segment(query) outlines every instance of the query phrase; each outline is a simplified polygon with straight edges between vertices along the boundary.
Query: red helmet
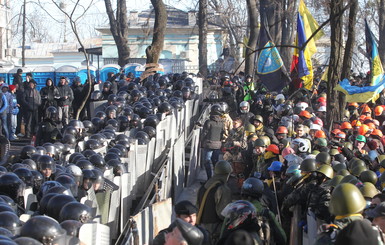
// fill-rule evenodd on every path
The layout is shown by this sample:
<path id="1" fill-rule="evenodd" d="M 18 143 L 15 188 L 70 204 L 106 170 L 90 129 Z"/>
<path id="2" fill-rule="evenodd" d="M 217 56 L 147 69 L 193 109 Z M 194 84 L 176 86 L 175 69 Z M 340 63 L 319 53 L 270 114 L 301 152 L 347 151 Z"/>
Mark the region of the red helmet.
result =
<path id="1" fill-rule="evenodd" d="M 266 151 L 269 151 L 277 155 L 279 154 L 279 150 L 278 146 L 274 144 L 270 144 L 266 149 Z"/>

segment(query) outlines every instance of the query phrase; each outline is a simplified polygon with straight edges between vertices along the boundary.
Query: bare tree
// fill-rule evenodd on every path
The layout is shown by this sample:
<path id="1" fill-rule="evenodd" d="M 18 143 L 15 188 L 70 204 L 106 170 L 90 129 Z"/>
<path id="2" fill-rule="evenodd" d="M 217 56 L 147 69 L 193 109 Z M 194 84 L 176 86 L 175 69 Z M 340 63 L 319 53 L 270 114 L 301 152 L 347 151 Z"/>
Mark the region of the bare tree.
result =
<path id="1" fill-rule="evenodd" d="M 154 25 L 153 36 L 151 45 L 146 48 L 146 53 L 147 57 L 146 59 L 146 63 L 158 63 L 162 51 L 163 51 L 165 31 L 167 22 L 167 13 L 166 8 L 162 0 L 151 0 L 151 2 L 154 8 L 155 14 L 155 20 Z"/>
<path id="2" fill-rule="evenodd" d="M 113 8 L 112 10 L 112 5 L 110 0 L 104 0 L 108 17 L 110 22 L 110 27 L 111 33 L 115 41 L 117 47 L 118 53 L 118 64 L 122 67 L 128 63 L 129 63 L 130 51 L 128 44 L 128 33 L 129 35 L 128 27 L 127 8 L 126 4 L 126 0 L 117 0 L 117 6 L 115 14 Z"/>
<path id="3" fill-rule="evenodd" d="M 343 20 L 342 16 L 343 10 L 343 0 L 330 0 L 330 11 L 331 40 L 330 43 L 331 47 L 329 67 L 328 72 L 328 81 L 327 94 L 328 98 L 327 103 L 327 128 L 331 129 L 333 121 L 340 121 L 342 118 L 342 114 L 344 110 L 344 104 L 342 105 L 344 100 L 341 94 L 334 90 L 340 80 L 341 76 L 343 57 L 343 37 L 342 39 L 343 30 L 342 26 L 343 24 Z M 338 102 L 343 101 L 340 103 Z"/>
<path id="4" fill-rule="evenodd" d="M 385 65 L 385 15 L 383 14 L 385 10 L 385 0 L 379 0 L 378 3 L 379 22 L 379 44 L 378 48 L 379 56 L 382 62 L 383 66 Z"/>
<path id="5" fill-rule="evenodd" d="M 74 34 L 80 46 L 85 58 L 87 70 L 87 74 L 89 85 L 88 89 L 87 94 L 83 100 L 76 114 L 75 118 L 78 119 L 81 111 L 82 111 L 90 95 L 93 86 L 91 78 L 90 69 L 90 64 L 89 57 L 86 51 L 86 49 L 79 35 L 79 33 L 77 27 L 77 22 L 80 20 L 93 4 L 93 0 L 91 0 L 87 6 L 84 6 L 80 4 L 80 0 L 76 0 L 72 8 L 73 9 L 68 12 L 67 12 L 60 6 L 61 5 L 53 0 L 52 0 L 53 4 L 64 14 L 67 16 L 69 23 Z M 78 13 L 77 17 L 75 17 L 75 13 Z"/>
<path id="6" fill-rule="evenodd" d="M 199 34 L 199 42 L 198 46 L 199 52 L 199 70 L 200 74 L 204 77 L 206 77 L 208 72 L 207 65 L 207 34 L 208 26 L 207 15 L 208 1 L 206 0 L 199 0 L 198 24 Z"/>
<path id="7" fill-rule="evenodd" d="M 245 65 L 245 74 L 255 75 L 254 74 L 254 66 L 256 53 L 253 51 L 256 49 L 258 38 L 259 29 L 258 26 L 258 16 L 259 18 L 258 12 L 257 1 L 255 0 L 247 0 L 247 7 L 249 16 L 250 36 L 249 34 L 248 46 L 246 50 Z"/>

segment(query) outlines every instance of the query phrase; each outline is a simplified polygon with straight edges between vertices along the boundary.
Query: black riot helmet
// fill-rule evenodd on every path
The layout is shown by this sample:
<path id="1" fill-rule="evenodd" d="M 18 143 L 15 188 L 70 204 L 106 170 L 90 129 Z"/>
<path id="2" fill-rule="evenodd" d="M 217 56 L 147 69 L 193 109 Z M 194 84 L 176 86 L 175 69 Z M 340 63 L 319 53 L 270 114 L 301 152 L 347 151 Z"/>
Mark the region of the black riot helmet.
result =
<path id="1" fill-rule="evenodd" d="M 13 171 L 26 185 L 27 186 L 32 187 L 33 185 L 33 176 L 30 169 L 25 168 L 19 168 Z"/>
<path id="2" fill-rule="evenodd" d="M 22 164 L 28 165 L 31 169 L 32 170 L 37 170 L 37 165 L 35 161 L 31 159 L 26 159 L 22 161 Z"/>
<path id="3" fill-rule="evenodd" d="M 83 123 L 85 131 L 85 132 L 90 134 L 94 133 L 94 126 L 92 122 L 88 120 L 84 120 Z"/>
<path id="4" fill-rule="evenodd" d="M 78 237 L 79 235 L 79 233 L 80 227 L 84 224 L 80 222 L 75 220 L 67 220 L 62 222 L 61 221 L 60 225 L 65 231 L 66 229 L 67 235 L 74 237 Z"/>
<path id="5" fill-rule="evenodd" d="M 45 119 L 50 119 L 54 121 L 55 121 L 58 115 L 58 111 L 56 107 L 52 106 L 49 106 L 45 111 Z"/>
<path id="6" fill-rule="evenodd" d="M 55 179 L 55 180 L 61 184 L 67 189 L 69 189 L 74 197 L 77 197 L 78 195 L 78 185 L 75 180 L 75 178 L 67 174 L 62 174 Z"/>
<path id="7" fill-rule="evenodd" d="M 150 138 L 151 139 L 156 137 L 156 129 L 154 127 L 150 126 L 146 126 L 141 130 L 146 133 L 147 133 Z"/>
<path id="8" fill-rule="evenodd" d="M 146 132 L 142 131 L 139 131 L 135 133 L 135 138 L 138 139 L 142 139 L 146 141 L 148 143 L 150 141 L 150 137 L 149 136 Z"/>
<path id="9" fill-rule="evenodd" d="M 12 232 L 13 235 L 18 235 L 20 231 L 22 224 L 18 216 L 13 212 L 7 211 L 2 211 L 4 212 L 0 212 L 0 227 L 4 228 Z"/>
<path id="10" fill-rule="evenodd" d="M 33 193 L 36 194 L 39 190 L 43 182 L 44 178 L 43 176 L 39 171 L 35 170 L 31 170 L 33 186 Z"/>
<path id="11" fill-rule="evenodd" d="M 33 216 L 22 226 L 20 234 L 22 236 L 30 237 L 35 239 L 46 245 L 51 244 L 66 244 L 66 232 L 55 219 L 47 216 Z"/>
<path id="12" fill-rule="evenodd" d="M 1 176 L 0 177 L 0 194 L 9 196 L 9 197 L 15 201 L 18 201 L 18 198 L 22 196 L 25 188 L 25 184 L 24 183 L 16 174 L 12 173 L 7 173 Z"/>
<path id="13" fill-rule="evenodd" d="M 62 222 L 68 220 L 74 220 L 78 221 L 82 223 L 86 223 L 91 220 L 92 220 L 92 212 L 91 208 L 86 205 L 83 204 L 76 201 L 68 203 L 60 210 L 59 221 Z"/>
<path id="14" fill-rule="evenodd" d="M 89 159 L 89 160 L 93 165 L 94 167 L 105 170 L 106 166 L 107 168 L 106 163 L 104 159 L 103 156 L 102 156 L 98 154 L 94 154 L 96 155 L 92 155 Z"/>
<path id="15" fill-rule="evenodd" d="M 62 186 L 59 182 L 55 181 L 45 181 L 41 186 L 38 193 L 37 194 L 37 198 L 39 202 L 43 196 L 47 193 L 49 189 L 54 188 L 52 187 Z"/>
<path id="16" fill-rule="evenodd" d="M 69 195 L 62 194 L 58 194 L 50 199 L 47 206 L 47 215 L 57 220 L 59 220 L 60 211 L 64 205 L 71 202 L 76 201 L 74 197 Z"/>
<path id="17" fill-rule="evenodd" d="M 83 160 L 79 160 L 76 164 L 79 168 L 83 170 L 86 169 L 93 169 L 94 167 L 92 163 L 89 160 L 85 159 L 81 159 Z"/>
<path id="18" fill-rule="evenodd" d="M 119 127 L 118 126 L 118 131 L 121 132 L 123 132 L 129 128 L 129 126 L 130 122 L 128 117 L 124 115 L 119 115 L 117 119 Z"/>
<path id="19" fill-rule="evenodd" d="M 99 91 L 94 91 L 92 92 L 90 97 L 91 101 L 98 101 L 102 99 L 102 92 L 98 90 Z"/>
<path id="20" fill-rule="evenodd" d="M 53 158 L 47 155 L 41 155 L 37 160 L 37 164 L 39 172 L 40 171 L 47 169 L 51 169 L 53 174 L 56 170 L 56 166 L 54 161 Z"/>
<path id="21" fill-rule="evenodd" d="M 27 159 L 31 158 L 32 154 L 36 153 L 36 148 L 30 145 L 28 145 L 23 147 L 20 153 L 20 158 L 23 159 Z"/>
<path id="22" fill-rule="evenodd" d="M 77 142 L 76 137 L 74 135 L 70 134 L 67 134 L 63 136 L 62 140 L 61 140 L 63 144 L 67 144 L 68 145 L 72 148 L 75 147 L 75 146 Z"/>
<path id="23" fill-rule="evenodd" d="M 100 144 L 97 140 L 93 139 L 90 139 L 86 141 L 84 147 L 86 148 L 84 149 L 89 149 L 94 150 L 98 149 L 102 146 Z"/>
<path id="24" fill-rule="evenodd" d="M 117 97 L 118 98 L 116 94 L 109 94 L 107 99 L 109 104 L 112 104 L 117 101 Z"/>
<path id="25" fill-rule="evenodd" d="M 160 113 L 164 113 L 167 114 L 172 113 L 173 108 L 172 105 L 167 102 L 164 102 L 160 104 L 158 108 L 158 112 Z"/>
<path id="26" fill-rule="evenodd" d="M 149 126 L 154 127 L 152 128 L 157 128 L 155 127 L 159 124 L 159 120 L 157 116 L 153 115 L 151 116 L 149 116 L 144 120 L 143 125 L 144 127 Z"/>

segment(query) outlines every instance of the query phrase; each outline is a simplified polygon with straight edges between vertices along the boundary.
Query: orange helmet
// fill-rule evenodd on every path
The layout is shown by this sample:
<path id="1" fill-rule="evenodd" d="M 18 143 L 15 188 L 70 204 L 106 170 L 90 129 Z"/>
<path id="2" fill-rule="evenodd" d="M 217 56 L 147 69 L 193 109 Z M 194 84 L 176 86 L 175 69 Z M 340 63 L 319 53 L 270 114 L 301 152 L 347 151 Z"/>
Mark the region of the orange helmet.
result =
<path id="1" fill-rule="evenodd" d="M 362 113 L 371 113 L 371 110 L 369 106 L 365 104 L 361 106 L 362 108 Z"/>
<path id="2" fill-rule="evenodd" d="M 340 133 L 339 131 L 339 133 L 335 135 L 335 137 L 341 139 L 345 139 L 346 137 L 346 133 L 345 133 L 341 131 Z"/>
<path id="3" fill-rule="evenodd" d="M 361 122 L 357 120 L 353 120 L 352 122 L 352 126 L 354 127 L 358 127 L 362 126 L 362 123 Z"/>
<path id="4" fill-rule="evenodd" d="M 317 138 L 326 138 L 326 136 L 324 132 L 325 131 L 319 130 L 318 129 L 315 133 L 314 137 Z"/>
<path id="5" fill-rule="evenodd" d="M 304 117 L 308 119 L 309 119 L 313 116 L 310 114 L 311 113 L 305 110 L 303 111 L 301 111 L 299 115 L 299 116 Z"/>
<path id="6" fill-rule="evenodd" d="M 358 130 L 358 134 L 361 135 L 365 136 L 364 135 L 369 131 L 369 126 L 364 124 L 365 125 L 360 126 Z"/>
<path id="7" fill-rule="evenodd" d="M 345 129 L 352 129 L 352 127 L 351 123 L 347 122 L 343 122 L 340 127 L 342 130 Z"/>
<path id="8" fill-rule="evenodd" d="M 360 115 L 358 119 L 359 121 L 364 122 L 367 118 L 367 116 L 365 115 Z"/>
<path id="9" fill-rule="evenodd" d="M 276 131 L 276 134 L 288 134 L 288 129 L 284 126 L 279 126 Z"/>
<path id="10" fill-rule="evenodd" d="M 376 129 L 376 127 L 374 123 L 372 122 L 370 122 L 365 125 L 368 125 L 369 129 L 373 129 L 372 130 Z"/>
<path id="11" fill-rule="evenodd" d="M 384 109 L 383 106 L 376 106 L 374 110 L 375 116 L 380 116 L 382 113 Z"/>
<path id="12" fill-rule="evenodd" d="M 358 103 L 354 102 L 351 103 L 350 104 L 349 102 L 348 107 L 350 106 L 358 108 L 359 107 Z"/>
<path id="13" fill-rule="evenodd" d="M 339 129 L 333 129 L 331 132 L 331 134 L 336 135 L 341 132 L 343 132 Z"/>
<path id="14" fill-rule="evenodd" d="M 373 135 L 381 137 L 379 138 L 383 137 L 383 135 L 382 131 L 378 129 L 374 129 L 372 133 L 370 134 Z"/>
<path id="15" fill-rule="evenodd" d="M 274 144 L 270 144 L 266 149 L 266 151 L 269 151 L 277 155 L 279 154 L 279 150 L 278 146 Z"/>

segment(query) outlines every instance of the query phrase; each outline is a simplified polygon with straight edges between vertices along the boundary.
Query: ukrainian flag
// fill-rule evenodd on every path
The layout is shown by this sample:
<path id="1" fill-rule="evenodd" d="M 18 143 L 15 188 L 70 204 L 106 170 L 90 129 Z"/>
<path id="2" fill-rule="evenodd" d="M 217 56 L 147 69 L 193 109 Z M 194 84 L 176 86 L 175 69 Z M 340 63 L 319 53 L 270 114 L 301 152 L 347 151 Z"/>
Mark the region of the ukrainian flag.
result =
<path id="1" fill-rule="evenodd" d="M 343 93 L 346 95 L 346 100 L 348 103 L 353 102 L 362 103 L 366 103 L 370 101 L 375 102 L 379 97 L 380 93 L 385 87 L 385 80 L 383 74 L 379 79 L 380 82 L 378 84 L 371 86 L 360 87 L 351 85 L 349 80 L 347 79 L 342 80 L 334 89 Z"/>
<path id="2" fill-rule="evenodd" d="M 370 81 L 371 81 L 370 85 L 373 86 L 381 82 L 384 73 L 381 61 L 378 52 L 377 44 L 376 44 L 374 36 L 368 25 L 366 18 L 365 20 L 365 27 L 366 41 L 366 45 L 367 57 L 369 58 L 370 66 Z"/>

